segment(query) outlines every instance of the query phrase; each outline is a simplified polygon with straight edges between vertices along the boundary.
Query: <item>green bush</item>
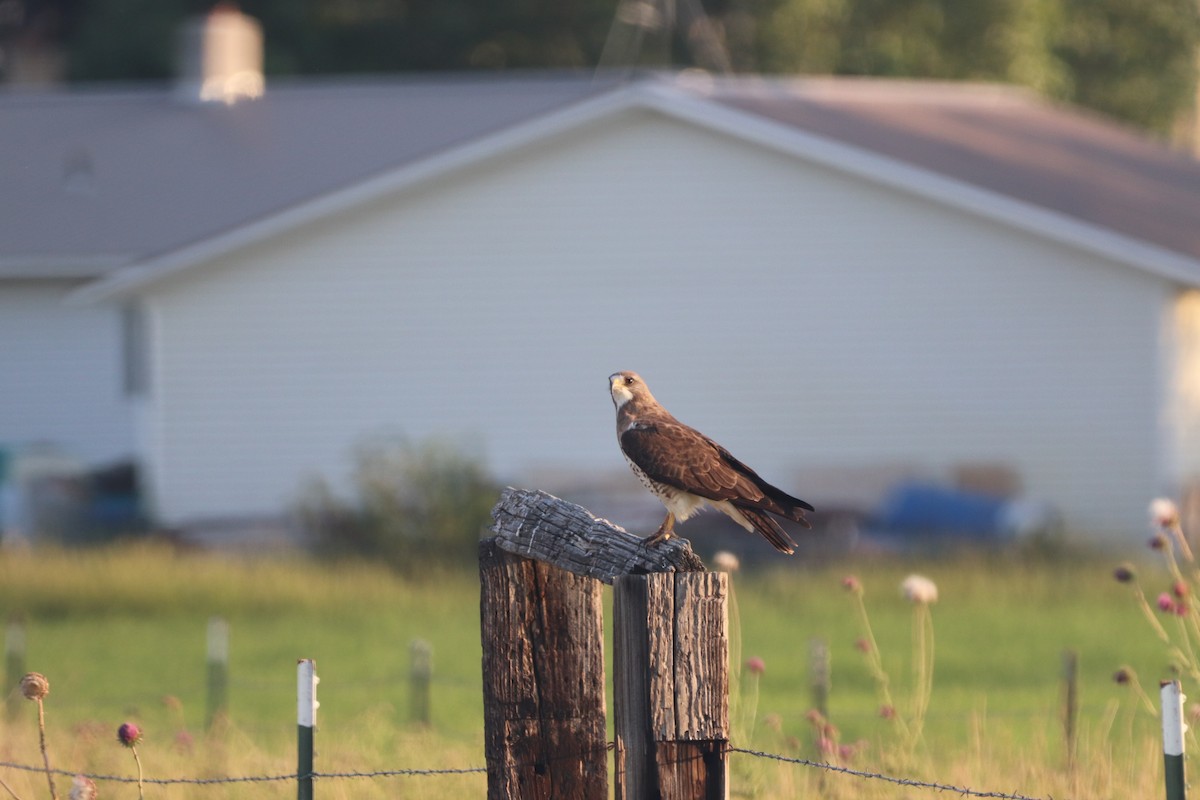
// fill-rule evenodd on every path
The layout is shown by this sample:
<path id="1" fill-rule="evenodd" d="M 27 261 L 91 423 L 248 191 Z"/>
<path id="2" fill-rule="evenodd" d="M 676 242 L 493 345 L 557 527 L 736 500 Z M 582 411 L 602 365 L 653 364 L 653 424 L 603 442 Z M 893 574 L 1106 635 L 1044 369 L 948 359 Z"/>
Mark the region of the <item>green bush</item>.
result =
<path id="1" fill-rule="evenodd" d="M 480 535 L 490 524 L 490 512 L 498 496 L 498 487 L 479 457 L 453 441 L 436 439 L 418 443 L 401 440 L 374 441 L 358 450 L 353 478 L 354 497 L 350 502 L 338 498 L 325 481 L 318 481 L 306 492 L 299 509 L 302 524 L 312 537 L 316 554 L 335 557 L 358 556 L 383 560 L 403 572 L 434 564 L 459 564 L 474 560 Z"/>

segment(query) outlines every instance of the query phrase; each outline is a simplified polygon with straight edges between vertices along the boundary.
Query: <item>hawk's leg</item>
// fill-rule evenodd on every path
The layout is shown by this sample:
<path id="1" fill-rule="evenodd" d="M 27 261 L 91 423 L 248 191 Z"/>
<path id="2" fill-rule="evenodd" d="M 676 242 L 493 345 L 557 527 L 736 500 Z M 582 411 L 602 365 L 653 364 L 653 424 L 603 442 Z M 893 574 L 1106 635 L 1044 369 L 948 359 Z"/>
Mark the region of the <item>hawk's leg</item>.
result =
<path id="1" fill-rule="evenodd" d="M 675 520 L 673 513 L 668 512 L 662 523 L 653 535 L 644 540 L 645 545 L 648 546 L 667 541 L 673 534 L 673 528 Z"/>

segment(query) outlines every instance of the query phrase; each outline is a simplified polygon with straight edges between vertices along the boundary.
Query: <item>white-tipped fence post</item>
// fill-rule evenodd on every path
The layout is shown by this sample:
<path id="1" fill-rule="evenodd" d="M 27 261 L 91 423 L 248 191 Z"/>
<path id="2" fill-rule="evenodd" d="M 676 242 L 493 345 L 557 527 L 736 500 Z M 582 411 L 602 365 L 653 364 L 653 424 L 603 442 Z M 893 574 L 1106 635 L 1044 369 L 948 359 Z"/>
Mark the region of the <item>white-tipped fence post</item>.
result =
<path id="1" fill-rule="evenodd" d="M 1163 681 L 1160 686 L 1161 696 L 1166 795 L 1167 800 L 1184 800 L 1186 792 L 1185 787 L 1184 758 L 1184 734 L 1186 727 L 1183 717 L 1183 705 L 1185 698 L 1181 691 L 1180 681 Z"/>
<path id="2" fill-rule="evenodd" d="M 316 715 L 319 704 L 317 700 L 317 685 L 319 681 L 315 669 L 315 661 L 311 659 L 301 659 L 298 663 L 298 764 L 297 768 L 298 800 L 313 800 L 313 790 L 314 732 L 316 724 Z"/>
<path id="3" fill-rule="evenodd" d="M 206 727 L 211 729 L 217 719 L 227 714 L 228 704 L 229 656 L 229 624 L 225 619 L 215 616 L 209 619 L 207 630 L 207 694 Z"/>

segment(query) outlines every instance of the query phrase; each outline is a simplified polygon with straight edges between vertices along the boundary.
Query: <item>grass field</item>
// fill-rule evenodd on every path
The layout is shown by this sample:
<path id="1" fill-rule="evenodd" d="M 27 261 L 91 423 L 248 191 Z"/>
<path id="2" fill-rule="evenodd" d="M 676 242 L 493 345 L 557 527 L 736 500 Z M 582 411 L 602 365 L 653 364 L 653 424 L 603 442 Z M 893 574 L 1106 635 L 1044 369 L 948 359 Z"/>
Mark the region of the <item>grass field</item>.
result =
<path id="1" fill-rule="evenodd" d="M 322 567 L 305 560 L 243 560 L 142 546 L 79 552 L 0 552 L 0 613 L 27 618 L 27 669 L 43 672 L 52 685 L 45 703 L 52 766 L 95 773 L 135 775 L 133 759 L 114 739 L 119 723 L 132 719 L 146 731 L 139 751 L 148 777 L 279 775 L 295 770 L 295 660 L 314 657 L 321 678 L 317 770 L 334 772 L 483 766 L 477 578 L 470 568 L 405 579 L 367 564 Z M 1139 706 L 1133 687 L 1112 681 L 1118 666 L 1130 665 L 1156 699 L 1157 679 L 1168 676 L 1167 654 L 1105 559 L 1028 560 L 995 555 L 917 562 L 851 562 L 807 568 L 790 564 L 768 572 L 734 575 L 738 667 L 751 657 L 762 660 L 761 676 L 742 667 L 733 702 L 734 745 L 816 760 L 838 759 L 856 769 L 1037 797 L 1114 798 L 1159 793 L 1162 767 L 1157 721 Z M 941 599 L 931 608 L 934 636 L 932 689 L 922 738 L 904 737 L 881 713 L 877 686 L 856 643 L 864 633 L 851 596 L 840 584 L 847 574 L 857 575 L 899 718 L 913 720 L 913 607 L 900 596 L 899 584 L 913 570 L 936 581 Z M 920 791 L 737 754 L 730 757 L 734 797 L 917 797 Z M 485 779 L 471 775 L 324 780 L 317 789 L 321 798 L 483 796 Z M 206 620 L 219 613 L 231 623 L 230 720 L 211 733 L 204 733 Z M 843 753 L 815 750 L 807 653 L 814 637 L 828 642 L 833 667 L 829 714 Z M 434 648 L 433 726 L 428 730 L 409 721 L 409 645 L 420 637 Z M 1067 770 L 1061 720 L 1062 652 L 1070 647 L 1079 653 L 1081 709 L 1076 768 Z M 0 723 L 0 761 L 39 765 L 35 704 L 19 699 L 17 716 Z M 294 783 L 146 787 L 147 797 L 292 797 Z M 20 798 L 49 797 L 44 775 L 0 767 L 0 777 Z M 100 783 L 100 797 L 137 797 L 135 786 Z M 1143 569 L 1147 594 L 1167 579 Z M 59 794 L 65 798 L 70 779 L 58 777 Z"/>

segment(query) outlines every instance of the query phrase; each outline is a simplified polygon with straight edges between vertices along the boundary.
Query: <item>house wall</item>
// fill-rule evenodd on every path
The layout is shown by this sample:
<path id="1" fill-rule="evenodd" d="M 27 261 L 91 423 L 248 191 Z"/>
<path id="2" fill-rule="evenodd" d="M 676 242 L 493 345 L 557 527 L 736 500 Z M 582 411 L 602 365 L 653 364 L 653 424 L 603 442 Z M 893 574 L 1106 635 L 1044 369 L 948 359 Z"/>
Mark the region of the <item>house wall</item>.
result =
<path id="1" fill-rule="evenodd" d="M 326 220 L 152 286 L 147 297 L 156 335 L 147 445 L 160 512 L 171 521 L 221 513 L 270 513 L 295 498 L 306 475 L 345 475 L 355 442 L 387 430 L 418 438 L 445 432 L 474 439 L 501 476 L 512 481 L 533 470 L 621 469 L 605 376 L 618 369 L 636 369 L 674 414 L 710 434 L 765 475 L 821 505 L 789 480 L 800 472 L 903 462 L 944 470 L 962 462 L 1000 462 L 1016 469 L 1030 492 L 1058 503 L 1075 527 L 1113 536 L 1141 524 L 1145 503 L 1164 480 L 1157 409 L 1165 388 L 1157 349 L 1170 288 L 1148 275 L 931 202 L 645 112 L 630 112 L 562 138 Z"/>
<path id="2" fill-rule="evenodd" d="M 64 297 L 77 285 L 71 281 L 0 281 L 0 448 L 17 449 L 35 443 L 50 444 L 86 464 L 100 464 L 130 457 L 135 453 L 133 411 L 124 390 L 120 311 L 110 306 L 81 307 L 64 303 Z"/>
<path id="3" fill-rule="evenodd" d="M 1164 372 L 1170 378 L 1167 409 L 1164 421 L 1165 449 L 1171 460 L 1171 474 L 1177 484 L 1170 487 L 1172 492 L 1181 489 L 1200 490 L 1200 291 L 1188 290 L 1180 293 L 1173 305 L 1173 312 L 1164 328 L 1164 336 L 1166 361 Z"/>

